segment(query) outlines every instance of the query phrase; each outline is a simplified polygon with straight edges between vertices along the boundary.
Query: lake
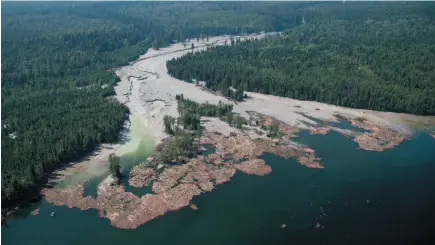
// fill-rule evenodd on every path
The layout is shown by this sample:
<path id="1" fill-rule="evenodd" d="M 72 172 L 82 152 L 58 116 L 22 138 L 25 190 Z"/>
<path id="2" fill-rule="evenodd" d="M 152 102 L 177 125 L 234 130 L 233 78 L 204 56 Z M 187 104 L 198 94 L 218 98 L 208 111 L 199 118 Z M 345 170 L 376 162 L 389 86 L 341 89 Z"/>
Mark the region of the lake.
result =
<path id="1" fill-rule="evenodd" d="M 301 166 L 293 159 L 285 159 L 268 153 L 260 157 L 273 167 L 272 173 L 265 176 L 249 176 L 239 172 L 227 183 L 218 186 L 214 191 L 195 197 L 192 202 L 200 209 L 195 211 L 188 207 L 176 212 L 170 212 L 134 230 L 121 230 L 112 227 L 107 219 L 99 218 L 96 210 L 82 211 L 65 207 L 57 207 L 43 202 L 32 207 L 41 209 L 38 216 L 21 215 L 8 220 L 9 228 L 2 227 L 2 245 L 39 245 L 62 244 L 69 245 L 86 244 L 99 245 L 122 244 L 136 245 L 151 244 L 241 244 L 286 244 L 431 244 L 435 217 L 435 139 L 422 132 L 418 132 L 394 149 L 381 152 L 359 150 L 357 144 L 334 130 L 326 135 L 311 135 L 303 130 L 297 141 L 308 145 L 315 150 L 325 166 L 325 169 L 311 169 Z M 150 147 L 144 142 L 136 151 L 121 155 L 121 162 L 126 172 L 134 165 L 144 160 L 150 153 Z M 98 183 L 103 177 L 94 177 L 86 186 L 87 193 L 94 194 Z M 130 187 L 126 189 L 140 195 L 147 191 Z M 56 212 L 56 217 L 50 217 L 50 212 Z"/>

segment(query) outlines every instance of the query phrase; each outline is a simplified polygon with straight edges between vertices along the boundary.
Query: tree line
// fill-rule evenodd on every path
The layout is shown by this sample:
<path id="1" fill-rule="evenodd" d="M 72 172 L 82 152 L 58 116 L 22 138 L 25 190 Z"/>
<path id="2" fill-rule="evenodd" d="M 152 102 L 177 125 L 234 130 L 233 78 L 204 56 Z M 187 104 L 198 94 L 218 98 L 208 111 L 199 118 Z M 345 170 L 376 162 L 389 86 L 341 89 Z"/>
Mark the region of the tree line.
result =
<path id="1" fill-rule="evenodd" d="M 217 117 L 241 129 L 243 124 L 247 124 L 247 120 L 233 113 L 233 104 L 225 104 L 220 101 L 217 105 L 206 103 L 198 103 L 184 97 L 182 93 L 178 95 L 176 95 L 177 103 L 177 109 L 180 116 L 177 118 L 166 115 L 163 120 L 166 133 L 170 135 L 165 141 L 157 150 L 156 161 L 165 163 L 184 162 L 188 158 L 195 156 L 197 154 L 203 129 L 200 121 L 202 116 Z"/>
<path id="2" fill-rule="evenodd" d="M 126 117 L 128 109 L 111 98 L 115 93 L 113 87 L 119 80 L 110 70 L 119 66 L 126 65 L 151 47 L 158 48 L 184 39 L 227 34 L 234 34 L 281 30 L 297 25 L 301 19 L 296 10 L 314 4 L 278 3 L 211 3 L 192 2 L 188 3 L 174 2 L 107 2 L 103 3 L 83 2 L 65 3 L 7 2 L 2 4 L 2 79 L 1 83 L 2 121 L 2 160 L 2 208 L 7 208 L 31 197 L 46 180 L 48 175 L 63 163 L 80 158 L 100 143 L 115 141 Z M 195 119 L 185 117 L 186 124 L 195 125 Z"/>
<path id="3" fill-rule="evenodd" d="M 358 4 L 348 3 L 340 7 L 326 4 L 315 11 L 304 15 L 303 23 L 280 34 L 259 40 L 235 41 L 224 46 L 220 46 L 196 53 L 190 53 L 180 58 L 176 58 L 167 62 L 168 72 L 174 77 L 189 82 L 193 79 L 205 81 L 207 88 L 219 92 L 228 97 L 233 97 L 230 87 L 239 91 L 248 91 L 306 100 L 313 100 L 347 107 L 428 115 L 435 115 L 435 26 L 435 5 L 389 4 L 374 3 L 363 6 Z"/>

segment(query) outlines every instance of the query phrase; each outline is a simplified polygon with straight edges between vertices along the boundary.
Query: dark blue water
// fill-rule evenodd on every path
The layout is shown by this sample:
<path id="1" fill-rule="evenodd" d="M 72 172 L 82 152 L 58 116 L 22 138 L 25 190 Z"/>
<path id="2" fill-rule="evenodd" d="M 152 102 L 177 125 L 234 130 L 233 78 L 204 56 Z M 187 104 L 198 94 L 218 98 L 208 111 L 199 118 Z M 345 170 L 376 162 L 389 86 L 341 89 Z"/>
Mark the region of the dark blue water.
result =
<path id="1" fill-rule="evenodd" d="M 300 166 L 294 159 L 284 159 L 268 153 L 262 156 L 272 167 L 272 173 L 264 177 L 246 175 L 239 172 L 229 183 L 217 186 L 216 190 L 194 198 L 193 202 L 200 208 L 196 211 L 186 208 L 176 212 L 171 212 L 134 230 L 121 230 L 111 227 L 108 220 L 99 218 L 96 211 L 81 211 L 64 207 L 57 207 L 44 203 L 40 204 L 41 213 L 37 216 L 31 216 L 9 221 L 9 228 L 2 227 L 2 244 L 30 244 L 34 245 L 61 244 L 69 245 L 86 244 L 100 245 L 117 244 L 244 244 L 252 245 L 273 244 L 434 244 L 433 237 L 435 221 L 435 140 L 426 134 L 418 133 L 394 149 L 383 152 L 362 151 L 356 143 L 336 132 L 331 132 L 324 136 L 302 132 L 298 140 L 314 149 L 325 165 L 325 169 L 311 169 Z M 55 218 L 48 215 L 53 211 L 57 212 Z M 317 223 L 321 224 L 321 228 L 314 228 Z M 283 224 L 287 225 L 286 229 L 279 228 Z"/>

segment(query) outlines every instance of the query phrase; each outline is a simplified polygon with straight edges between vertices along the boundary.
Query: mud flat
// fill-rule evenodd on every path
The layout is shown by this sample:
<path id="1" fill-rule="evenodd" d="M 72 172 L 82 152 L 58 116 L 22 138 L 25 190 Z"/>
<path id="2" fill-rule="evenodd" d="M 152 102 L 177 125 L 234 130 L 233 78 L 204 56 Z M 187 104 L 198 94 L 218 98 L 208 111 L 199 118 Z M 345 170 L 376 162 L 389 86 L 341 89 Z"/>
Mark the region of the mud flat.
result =
<path id="1" fill-rule="evenodd" d="M 127 66 L 115 69 L 115 72 L 121 80 L 115 88 L 117 95 L 117 99 L 128 106 L 133 114 L 139 115 L 144 123 L 153 129 L 152 133 L 157 143 L 159 143 L 168 136 L 164 133 L 163 118 L 166 114 L 174 117 L 178 117 L 176 95 L 182 93 L 188 98 L 201 103 L 208 101 L 210 103 L 216 104 L 220 101 L 228 103 L 233 103 L 224 98 L 203 90 L 194 84 L 175 79 L 167 73 L 166 61 L 189 53 L 204 50 L 209 47 L 229 43 L 231 38 L 237 38 L 241 40 L 255 38 L 261 38 L 275 33 L 270 34 L 257 34 L 242 36 L 226 36 L 210 37 L 208 41 L 198 41 L 192 40 L 184 44 L 178 43 L 162 48 L 158 50 L 150 49 L 136 61 Z M 194 49 L 189 48 L 193 43 Z"/>

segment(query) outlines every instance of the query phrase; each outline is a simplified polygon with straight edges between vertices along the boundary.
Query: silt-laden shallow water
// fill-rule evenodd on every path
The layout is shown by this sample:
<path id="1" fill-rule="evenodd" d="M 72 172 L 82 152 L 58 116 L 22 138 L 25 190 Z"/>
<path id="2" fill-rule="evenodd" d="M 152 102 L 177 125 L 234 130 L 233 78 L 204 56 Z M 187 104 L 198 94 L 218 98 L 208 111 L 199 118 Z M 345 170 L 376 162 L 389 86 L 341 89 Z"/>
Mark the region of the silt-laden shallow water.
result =
<path id="1" fill-rule="evenodd" d="M 240 172 L 229 182 L 219 186 L 214 191 L 198 196 L 192 200 L 200 210 L 194 211 L 188 207 L 176 212 L 170 212 L 159 218 L 143 225 L 135 230 L 121 230 L 111 227 L 108 220 L 99 218 L 96 210 L 82 211 L 65 207 L 56 207 L 44 202 L 39 204 L 40 214 L 36 216 L 27 216 L 8 220 L 9 228 L 2 227 L 2 244 L 15 245 L 29 244 L 38 245 L 63 244 L 67 245 L 88 244 L 99 245 L 122 244 L 136 245 L 149 244 L 250 244 L 335 244 L 430 244 L 435 220 L 435 140 L 425 133 L 417 133 L 394 149 L 383 152 L 374 152 L 359 150 L 357 144 L 339 133 L 331 132 L 326 135 L 310 135 L 303 131 L 297 140 L 316 150 L 326 169 L 310 169 L 299 165 L 295 160 L 281 158 L 271 154 L 265 154 L 261 157 L 272 166 L 272 173 L 263 177 L 246 175 Z M 148 153 L 144 155 L 142 150 L 139 157 L 122 157 L 121 161 L 142 162 Z M 86 188 L 91 193 L 96 187 L 98 181 L 91 181 Z M 128 190 L 140 195 L 146 192 L 132 188 Z M 52 211 L 56 212 L 56 217 L 49 217 Z M 286 228 L 281 228 L 281 224 L 287 224 Z M 314 228 L 318 222 L 320 227 Z"/>

